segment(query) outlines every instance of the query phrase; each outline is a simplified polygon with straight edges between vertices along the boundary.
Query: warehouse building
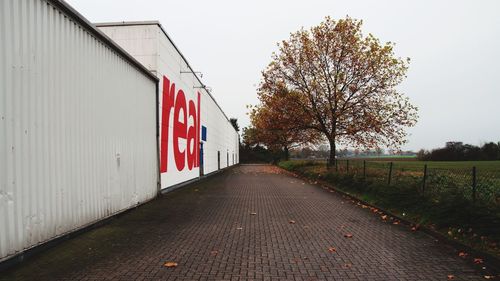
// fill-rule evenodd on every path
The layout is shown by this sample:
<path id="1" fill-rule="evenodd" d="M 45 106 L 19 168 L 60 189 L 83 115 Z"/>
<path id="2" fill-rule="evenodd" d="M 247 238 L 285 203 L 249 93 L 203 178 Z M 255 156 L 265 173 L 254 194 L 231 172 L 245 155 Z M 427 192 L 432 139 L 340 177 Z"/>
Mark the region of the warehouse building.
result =
<path id="1" fill-rule="evenodd" d="M 161 190 L 168 191 L 208 174 L 238 163 L 238 135 L 220 108 L 158 23 L 139 25 L 147 33 L 137 33 L 148 37 L 128 37 L 133 45 L 127 45 L 120 39 L 132 25 L 100 27 L 117 40 L 117 44 L 62 0 L 0 0 L 0 262 L 21 260 L 27 251 L 37 246 L 62 237 L 153 199 Z M 137 53 L 133 44 L 148 46 Z"/>
<path id="2" fill-rule="evenodd" d="M 158 21 L 141 22 L 100 23 L 95 25 L 103 32 L 138 60 L 160 79 L 160 158 L 161 188 L 167 190 L 178 185 L 197 178 L 202 174 L 208 174 L 235 164 L 239 162 L 239 136 L 213 97 L 201 81 L 196 73 L 165 31 Z"/>

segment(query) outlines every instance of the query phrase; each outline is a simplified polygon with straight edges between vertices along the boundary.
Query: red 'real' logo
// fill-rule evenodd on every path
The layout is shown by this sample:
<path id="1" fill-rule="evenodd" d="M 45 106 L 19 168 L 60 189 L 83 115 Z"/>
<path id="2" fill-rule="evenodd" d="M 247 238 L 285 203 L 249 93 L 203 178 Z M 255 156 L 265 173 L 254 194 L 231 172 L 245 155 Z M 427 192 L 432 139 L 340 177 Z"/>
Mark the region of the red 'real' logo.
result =
<path id="1" fill-rule="evenodd" d="M 167 172 L 168 168 L 169 137 L 172 137 L 173 153 L 176 167 L 178 171 L 182 171 L 185 167 L 187 162 L 188 169 L 191 170 L 195 167 L 199 167 L 200 131 L 200 92 L 197 93 L 197 104 L 192 100 L 187 101 L 184 91 L 180 88 L 176 93 L 175 83 L 172 83 L 167 77 L 163 76 L 162 109 L 162 115 L 160 153 L 160 172 L 163 173 Z M 185 139 L 187 144 L 185 149 L 181 150 L 178 143 L 180 139 Z M 171 136 L 169 128 L 170 122 L 170 115 L 172 108 L 174 111 L 172 125 L 172 134 Z M 194 120 L 193 124 L 189 125 L 189 120 Z"/>

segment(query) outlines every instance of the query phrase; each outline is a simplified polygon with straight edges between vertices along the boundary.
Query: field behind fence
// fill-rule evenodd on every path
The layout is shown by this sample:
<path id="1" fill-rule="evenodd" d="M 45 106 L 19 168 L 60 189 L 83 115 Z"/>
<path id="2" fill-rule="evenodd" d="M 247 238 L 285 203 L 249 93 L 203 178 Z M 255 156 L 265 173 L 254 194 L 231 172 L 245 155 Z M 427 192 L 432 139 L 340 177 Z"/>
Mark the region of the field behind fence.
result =
<path id="1" fill-rule="evenodd" d="M 500 205 L 500 161 L 443 162 L 403 161 L 383 161 L 371 160 L 337 159 L 335 165 L 329 169 L 342 174 L 348 174 L 354 176 L 355 178 L 387 185 L 390 186 L 403 186 L 417 189 L 423 195 L 437 195 L 441 193 L 460 193 L 465 197 L 475 202 L 479 202 L 489 205 Z"/>

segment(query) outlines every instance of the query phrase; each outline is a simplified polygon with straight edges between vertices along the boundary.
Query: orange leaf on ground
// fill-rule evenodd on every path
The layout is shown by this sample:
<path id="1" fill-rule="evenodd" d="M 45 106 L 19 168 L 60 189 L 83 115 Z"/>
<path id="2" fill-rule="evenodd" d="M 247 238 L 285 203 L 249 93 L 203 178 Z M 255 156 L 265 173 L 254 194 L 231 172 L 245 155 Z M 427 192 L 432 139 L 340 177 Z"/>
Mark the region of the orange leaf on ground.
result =
<path id="1" fill-rule="evenodd" d="M 386 220 L 387 219 L 387 215 L 383 215 L 381 216 L 382 220 Z"/>
<path id="2" fill-rule="evenodd" d="M 459 252 L 458 256 L 461 257 L 465 258 L 468 254 L 464 252 Z"/>
<path id="3" fill-rule="evenodd" d="M 483 259 L 481 258 L 474 258 L 474 263 L 477 264 L 482 264 L 483 263 Z"/>
<path id="4" fill-rule="evenodd" d="M 332 253 L 336 252 L 336 248 L 332 247 L 331 247 L 327 250 Z"/>
<path id="5" fill-rule="evenodd" d="M 164 266 L 165 267 L 169 267 L 169 268 L 173 267 L 177 267 L 178 265 L 178 263 L 170 261 L 169 261 L 165 263 Z"/>
<path id="6" fill-rule="evenodd" d="M 348 263 L 344 264 L 342 267 L 345 269 L 351 268 L 352 266 L 352 264 Z"/>
<path id="7" fill-rule="evenodd" d="M 345 236 L 344 237 L 348 238 L 352 238 L 354 236 L 352 234 L 348 233 L 343 235 Z"/>
<path id="8" fill-rule="evenodd" d="M 450 274 L 450 275 L 447 276 L 448 281 L 449 280 L 453 280 L 455 277 L 455 276 Z"/>

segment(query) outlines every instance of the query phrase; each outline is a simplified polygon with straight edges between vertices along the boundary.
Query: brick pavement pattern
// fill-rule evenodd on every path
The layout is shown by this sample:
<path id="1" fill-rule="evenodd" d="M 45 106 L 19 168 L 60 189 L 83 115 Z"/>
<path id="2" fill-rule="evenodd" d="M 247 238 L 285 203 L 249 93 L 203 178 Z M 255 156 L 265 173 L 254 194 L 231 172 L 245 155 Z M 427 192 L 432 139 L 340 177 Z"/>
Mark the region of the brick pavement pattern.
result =
<path id="1" fill-rule="evenodd" d="M 333 193 L 282 172 L 277 167 L 262 165 L 242 165 L 164 196 L 115 219 L 110 223 L 81 235 L 28 260 L 5 274 L 0 280 L 252 280 L 447 280 L 449 275 L 454 275 L 454 280 L 484 280 L 471 265 L 457 256 L 449 247 L 439 244 L 432 238 L 420 232 L 411 232 L 408 227 L 385 222 L 377 215 L 354 204 L 339 194 Z M 163 266 L 166 261 L 174 261 L 179 265 L 171 269 Z M 345 237 L 349 232 L 353 238 Z M 328 250 L 335 247 L 334 253 Z"/>

